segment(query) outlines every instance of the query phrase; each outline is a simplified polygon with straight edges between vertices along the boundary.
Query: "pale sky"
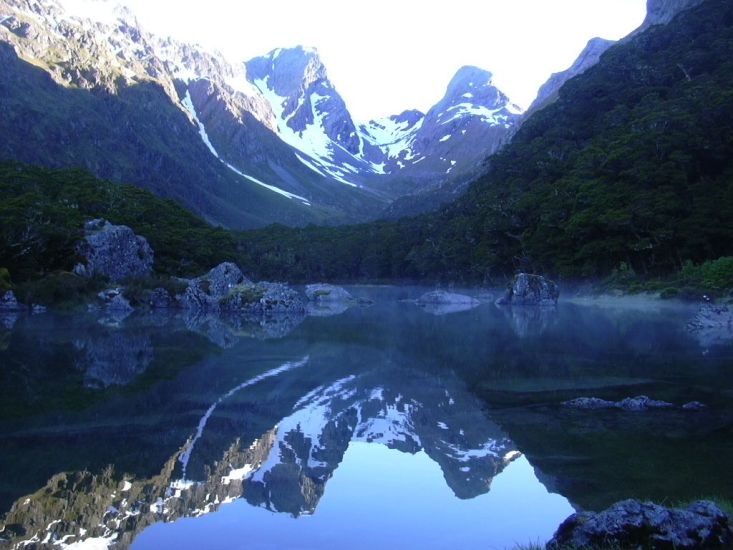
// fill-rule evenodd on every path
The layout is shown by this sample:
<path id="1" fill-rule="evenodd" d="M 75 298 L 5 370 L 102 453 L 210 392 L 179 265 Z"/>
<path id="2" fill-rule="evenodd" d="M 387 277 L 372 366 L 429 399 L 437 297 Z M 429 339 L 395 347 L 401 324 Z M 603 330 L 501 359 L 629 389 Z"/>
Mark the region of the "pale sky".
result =
<path id="1" fill-rule="evenodd" d="M 141 23 L 148 31 L 199 43 L 205 47 L 220 49 L 231 61 L 246 60 L 276 48 L 303 45 L 317 48 L 333 82 L 357 121 L 394 114 L 410 108 L 426 111 L 442 97 L 449 81 L 462 65 L 475 65 L 494 72 L 496 84 L 517 104 L 525 109 L 532 102 L 540 85 L 554 72 L 566 69 L 576 58 L 589 39 L 598 36 L 611 39 L 621 38 L 640 25 L 645 15 L 646 0 L 452 0 L 445 2 L 410 0 L 374 0 L 355 2 L 344 0 L 274 0 L 246 1 L 216 0 L 121 0 L 136 12 Z"/>

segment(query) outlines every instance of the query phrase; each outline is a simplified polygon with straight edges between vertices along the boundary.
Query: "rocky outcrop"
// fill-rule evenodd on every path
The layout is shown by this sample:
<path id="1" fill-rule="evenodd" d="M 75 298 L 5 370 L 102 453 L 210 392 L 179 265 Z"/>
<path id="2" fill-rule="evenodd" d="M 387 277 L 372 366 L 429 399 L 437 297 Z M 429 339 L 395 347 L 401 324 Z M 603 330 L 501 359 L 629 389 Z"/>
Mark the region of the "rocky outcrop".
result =
<path id="1" fill-rule="evenodd" d="M 341 287 L 329 284 L 318 283 L 309 285 L 306 288 L 305 293 L 309 301 L 320 303 L 334 302 L 339 303 L 355 302 L 355 298 L 347 291 Z"/>
<path id="2" fill-rule="evenodd" d="M 223 311 L 234 312 L 241 312 L 258 315 L 297 313 L 304 313 L 306 308 L 304 301 L 299 293 L 284 283 L 259 282 L 255 284 L 243 284 L 232 289 L 220 302 L 220 306 Z"/>
<path id="3" fill-rule="evenodd" d="M 192 311 L 239 313 L 258 315 L 305 312 L 305 303 L 299 293 L 284 283 L 254 282 L 245 277 L 237 265 L 228 261 L 219 265 L 203 276 L 190 280 L 185 291 L 175 297 L 180 307 Z"/>
<path id="4" fill-rule="evenodd" d="M 77 245 L 76 252 L 85 260 L 74 268 L 74 272 L 78 275 L 90 278 L 96 276 L 106 277 L 113 282 L 121 282 L 128 279 L 143 278 L 151 275 L 154 257 L 153 251 L 145 238 L 135 234 L 131 228 L 121 225 L 114 225 L 103 219 L 94 219 L 85 224 L 85 238 Z"/>
<path id="5" fill-rule="evenodd" d="M 523 273 L 519 273 L 515 278 L 510 288 L 506 291 L 505 295 L 496 302 L 497 305 L 526 305 L 549 306 L 557 304 L 559 296 L 559 291 L 556 284 L 542 276 Z"/>
<path id="6" fill-rule="evenodd" d="M 668 409 L 675 408 L 675 405 L 669 402 L 651 399 L 647 396 L 641 395 L 641 396 L 626 398 L 620 401 L 611 401 L 593 397 L 582 397 L 561 403 L 565 407 L 583 410 L 614 409 L 618 409 L 626 411 L 644 411 L 658 409 Z M 702 403 L 694 401 L 682 405 L 681 408 L 685 410 L 700 410 L 706 408 Z"/>
<path id="7" fill-rule="evenodd" d="M 730 529 L 728 516 L 714 503 L 707 501 L 696 502 L 684 509 L 671 509 L 648 502 L 625 500 L 600 513 L 582 512 L 574 514 L 563 522 L 547 546 L 548 550 L 559 550 L 565 548 L 672 548 L 676 549 L 711 548 L 729 548 L 733 541 L 733 534 Z"/>

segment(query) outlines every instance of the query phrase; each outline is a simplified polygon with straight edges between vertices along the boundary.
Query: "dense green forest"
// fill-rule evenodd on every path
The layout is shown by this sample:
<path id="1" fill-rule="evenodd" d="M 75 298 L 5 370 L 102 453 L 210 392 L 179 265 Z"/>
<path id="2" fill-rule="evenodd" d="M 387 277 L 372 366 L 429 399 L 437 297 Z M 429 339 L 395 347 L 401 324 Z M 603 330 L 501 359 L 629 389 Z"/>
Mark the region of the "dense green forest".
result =
<path id="1" fill-rule="evenodd" d="M 32 280 L 54 273 L 70 271 L 78 260 L 75 254 L 75 245 L 82 238 L 84 222 L 101 216 L 114 223 L 127 225 L 148 239 L 155 252 L 155 270 L 162 275 L 182 275 L 199 274 L 221 261 L 235 259 L 235 239 L 229 231 L 212 227 L 171 200 L 165 200 L 137 187 L 101 181 L 80 170 L 51 170 L 10 163 L 0 163 L 0 267 L 8 271 L 13 282 Z"/>
<path id="2" fill-rule="evenodd" d="M 488 173 L 473 184 L 465 196 L 439 212 L 412 219 L 338 228 L 290 229 L 276 226 L 243 235 L 244 266 L 264 277 L 292 279 L 413 279 L 475 282 L 500 279 L 521 268 L 567 277 L 603 277 L 622 267 L 645 277 L 679 271 L 687 261 L 697 263 L 733 253 L 733 4 L 727 0 L 709 0 L 665 26 L 655 27 L 608 50 L 598 65 L 567 83 L 555 103 L 530 116 L 505 150 L 493 157 Z"/>

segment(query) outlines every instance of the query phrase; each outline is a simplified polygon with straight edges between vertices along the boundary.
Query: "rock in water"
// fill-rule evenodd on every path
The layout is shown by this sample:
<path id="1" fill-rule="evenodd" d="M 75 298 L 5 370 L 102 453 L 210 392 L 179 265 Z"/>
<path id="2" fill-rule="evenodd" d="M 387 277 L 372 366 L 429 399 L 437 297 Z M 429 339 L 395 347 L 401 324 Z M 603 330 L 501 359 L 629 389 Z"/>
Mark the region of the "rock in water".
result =
<path id="1" fill-rule="evenodd" d="M 559 296 L 559 291 L 556 283 L 547 279 L 543 276 L 520 273 L 515 278 L 510 288 L 506 291 L 505 295 L 496 302 L 497 305 L 537 305 L 541 306 L 554 305 L 557 303 Z"/>
<path id="2" fill-rule="evenodd" d="M 477 307 L 481 303 L 476 299 L 466 295 L 452 293 L 440 290 L 436 290 L 422 295 L 415 303 L 427 312 L 438 316 L 466 311 Z"/>
<path id="3" fill-rule="evenodd" d="M 478 305 L 479 301 L 469 296 L 460 294 L 452 293 L 440 290 L 436 290 L 422 295 L 417 301 L 418 304 L 463 304 Z"/>
<path id="4" fill-rule="evenodd" d="M 730 529 L 728 516 L 710 501 L 699 501 L 683 509 L 671 509 L 648 502 L 625 500 L 600 513 L 580 512 L 568 517 L 560 526 L 547 546 L 548 550 L 559 550 L 565 548 L 594 548 L 598 547 L 691 549 L 696 548 L 730 548 L 733 543 L 733 534 Z"/>
<path id="5" fill-rule="evenodd" d="M 176 297 L 181 307 L 190 311 L 200 311 L 256 314 L 305 313 L 305 304 L 300 294 L 284 283 L 272 283 L 266 282 L 254 283 L 245 277 L 237 265 L 227 262 L 219 265 L 203 276 L 188 281 L 188 286 L 184 292 Z"/>
<path id="6" fill-rule="evenodd" d="M 582 397 L 563 402 L 562 405 L 569 408 L 584 410 L 607 409 L 617 409 L 635 412 L 656 409 L 667 409 L 675 407 L 672 403 L 652 399 L 647 396 L 642 395 L 640 396 L 626 398 L 620 401 L 610 401 L 594 397 Z"/>
<path id="7" fill-rule="evenodd" d="M 23 305 L 18 302 L 17 299 L 12 291 L 8 291 L 0 296 L 0 311 L 21 311 L 26 309 Z"/>
<path id="8" fill-rule="evenodd" d="M 74 269 L 75 274 L 86 277 L 91 277 L 98 275 L 109 278 L 113 282 L 120 282 L 133 278 L 143 278 L 151 275 L 154 257 L 153 251 L 144 237 L 136 235 L 128 226 L 114 225 L 103 219 L 96 219 L 85 223 L 85 237 L 77 246 L 77 253 L 84 258 L 84 263 L 77 264 Z"/>
<path id="9" fill-rule="evenodd" d="M 306 288 L 305 293 L 309 301 L 316 302 L 354 302 L 355 300 L 353 296 L 347 291 L 341 287 L 340 287 L 329 284 L 318 283 L 309 285 Z"/>

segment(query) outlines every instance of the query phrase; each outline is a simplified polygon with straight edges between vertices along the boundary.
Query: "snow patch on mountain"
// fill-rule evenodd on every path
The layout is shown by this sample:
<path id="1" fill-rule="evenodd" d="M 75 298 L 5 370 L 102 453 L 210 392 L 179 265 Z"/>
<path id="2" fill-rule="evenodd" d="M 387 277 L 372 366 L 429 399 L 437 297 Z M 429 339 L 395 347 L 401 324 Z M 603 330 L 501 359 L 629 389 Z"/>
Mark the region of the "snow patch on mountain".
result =
<path id="1" fill-rule="evenodd" d="M 224 164 L 232 171 L 238 175 L 269 190 L 281 195 L 289 199 L 296 199 L 300 201 L 309 206 L 312 204 L 306 198 L 279 188 L 261 181 L 241 171 L 229 163 L 222 159 L 210 140 L 204 124 L 200 120 L 193 104 L 190 93 L 187 89 L 184 99 L 182 101 L 183 105 L 190 115 L 197 126 L 202 140 L 212 154 Z"/>

